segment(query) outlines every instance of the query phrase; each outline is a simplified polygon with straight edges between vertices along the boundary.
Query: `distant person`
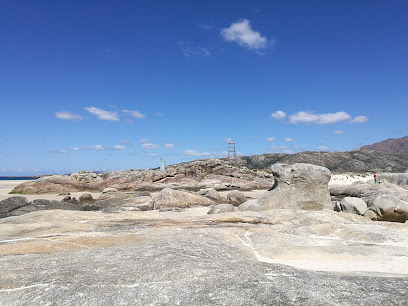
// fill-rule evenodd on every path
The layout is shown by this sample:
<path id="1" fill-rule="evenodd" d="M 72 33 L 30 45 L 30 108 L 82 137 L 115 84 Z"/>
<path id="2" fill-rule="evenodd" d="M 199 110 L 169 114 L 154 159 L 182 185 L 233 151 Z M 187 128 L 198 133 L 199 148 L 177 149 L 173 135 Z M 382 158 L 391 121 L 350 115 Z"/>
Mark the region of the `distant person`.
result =
<path id="1" fill-rule="evenodd" d="M 374 180 L 376 184 L 377 182 L 377 177 L 375 173 L 374 175 Z"/>

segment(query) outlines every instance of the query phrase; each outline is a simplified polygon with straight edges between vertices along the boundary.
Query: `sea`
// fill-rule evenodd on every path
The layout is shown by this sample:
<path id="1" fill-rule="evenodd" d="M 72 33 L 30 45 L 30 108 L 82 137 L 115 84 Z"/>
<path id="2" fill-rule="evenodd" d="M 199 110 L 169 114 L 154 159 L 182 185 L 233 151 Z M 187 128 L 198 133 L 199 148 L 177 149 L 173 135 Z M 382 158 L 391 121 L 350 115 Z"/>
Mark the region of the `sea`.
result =
<path id="1" fill-rule="evenodd" d="M 0 176 L 0 181 L 3 180 L 35 180 L 39 177 L 33 177 L 31 176 L 27 177 L 21 176 L 23 177 L 14 177 L 4 176 Z"/>

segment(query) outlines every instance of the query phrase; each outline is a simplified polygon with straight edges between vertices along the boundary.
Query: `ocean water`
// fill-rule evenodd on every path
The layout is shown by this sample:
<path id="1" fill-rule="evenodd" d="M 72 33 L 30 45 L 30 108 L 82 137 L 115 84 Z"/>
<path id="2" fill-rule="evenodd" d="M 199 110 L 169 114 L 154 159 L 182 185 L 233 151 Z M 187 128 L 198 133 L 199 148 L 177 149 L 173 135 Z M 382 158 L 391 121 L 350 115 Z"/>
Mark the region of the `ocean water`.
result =
<path id="1" fill-rule="evenodd" d="M 12 177 L 4 176 L 0 176 L 0 180 L 35 180 L 38 178 L 36 177 Z"/>

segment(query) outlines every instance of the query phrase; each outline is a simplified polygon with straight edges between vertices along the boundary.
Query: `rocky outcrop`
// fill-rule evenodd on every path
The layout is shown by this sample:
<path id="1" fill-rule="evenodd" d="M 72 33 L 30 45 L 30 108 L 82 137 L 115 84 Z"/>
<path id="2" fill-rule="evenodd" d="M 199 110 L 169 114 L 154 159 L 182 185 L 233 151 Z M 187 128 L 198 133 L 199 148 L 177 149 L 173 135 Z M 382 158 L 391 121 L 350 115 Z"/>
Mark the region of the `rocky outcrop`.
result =
<path id="1" fill-rule="evenodd" d="M 205 189 L 200 189 L 197 193 L 200 195 L 208 198 L 216 203 L 221 203 L 222 200 L 220 194 L 213 188 L 209 188 Z"/>
<path id="2" fill-rule="evenodd" d="M 229 204 L 236 206 L 238 206 L 243 203 L 247 201 L 247 199 L 245 195 L 242 192 L 238 191 L 234 190 L 236 191 L 232 191 L 227 194 L 227 200 Z"/>
<path id="3" fill-rule="evenodd" d="M 392 194 L 384 194 L 375 198 L 369 208 L 370 211 L 374 212 L 375 215 L 369 213 L 367 216 L 374 220 L 383 221 L 387 221 L 400 222 L 404 223 L 408 218 L 408 202 L 402 201 L 396 196 Z"/>
<path id="4" fill-rule="evenodd" d="M 242 190 L 267 189 L 273 184 L 273 176 L 265 172 L 256 172 L 244 167 L 240 168 L 231 165 L 230 161 L 215 159 L 210 159 L 206 160 L 202 160 L 168 166 L 165 171 L 155 170 L 131 170 L 127 171 L 123 170 L 101 174 L 97 174 L 98 180 L 82 182 L 73 176 L 60 175 L 43 177 L 37 180 L 24 183 L 15 188 L 11 193 L 32 194 L 54 193 L 86 191 L 91 192 L 100 192 L 106 188 L 114 188 L 122 192 L 139 190 L 150 191 L 158 191 L 165 188 L 182 189 L 196 191 L 206 188 L 213 188 L 219 190 L 229 190 L 238 189 Z M 88 173 L 88 176 L 95 176 Z"/>
<path id="5" fill-rule="evenodd" d="M 265 192 L 257 202 L 264 209 L 292 209 L 311 210 L 332 209 L 331 199 L 328 189 L 328 184 L 331 174 L 327 168 L 308 164 L 298 164 L 290 165 L 277 163 L 271 167 L 272 172 L 278 185 L 272 190 Z"/>
<path id="6" fill-rule="evenodd" d="M 104 212 L 132 211 L 146 211 L 154 209 L 154 203 L 153 199 L 149 196 L 140 196 L 136 197 L 122 199 L 118 199 L 112 198 L 96 202 L 92 206 L 92 210 L 101 210 Z"/>
<path id="7" fill-rule="evenodd" d="M 377 180 L 386 180 L 391 183 L 407 189 L 408 187 L 408 173 L 381 173 L 377 174 Z"/>
<path id="8" fill-rule="evenodd" d="M 80 171 L 72 174 L 70 176 L 80 183 L 84 183 L 87 184 L 91 183 L 98 182 L 102 181 L 102 178 L 97 174 L 91 171 Z"/>
<path id="9" fill-rule="evenodd" d="M 200 196 L 195 194 L 183 191 L 175 190 L 169 188 L 165 188 L 159 193 L 154 197 L 155 209 L 159 209 L 165 207 L 179 207 L 183 208 L 197 206 L 207 206 L 215 204 L 215 202 L 205 197 Z"/>

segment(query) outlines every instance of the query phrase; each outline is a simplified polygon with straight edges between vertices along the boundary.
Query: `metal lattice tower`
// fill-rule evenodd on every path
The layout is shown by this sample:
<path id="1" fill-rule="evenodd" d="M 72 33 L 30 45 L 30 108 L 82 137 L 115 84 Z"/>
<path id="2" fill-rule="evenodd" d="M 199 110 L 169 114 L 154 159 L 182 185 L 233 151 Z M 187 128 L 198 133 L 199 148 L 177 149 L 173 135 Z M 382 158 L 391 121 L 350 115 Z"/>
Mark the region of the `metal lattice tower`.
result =
<path id="1" fill-rule="evenodd" d="M 236 157 L 235 144 L 235 142 L 229 142 L 228 145 L 228 157 Z"/>

